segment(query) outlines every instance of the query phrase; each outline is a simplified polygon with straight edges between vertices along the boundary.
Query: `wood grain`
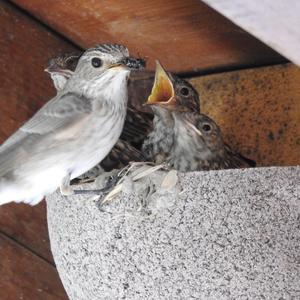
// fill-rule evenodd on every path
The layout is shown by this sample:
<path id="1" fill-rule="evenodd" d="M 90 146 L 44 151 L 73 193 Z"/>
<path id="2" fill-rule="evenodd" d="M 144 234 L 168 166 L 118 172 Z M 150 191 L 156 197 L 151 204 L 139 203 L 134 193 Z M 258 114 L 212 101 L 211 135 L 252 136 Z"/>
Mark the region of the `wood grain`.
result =
<path id="1" fill-rule="evenodd" d="M 23 204 L 16 204 L 14 203 L 0 207 L 0 231 L 17 241 L 48 261 L 53 264 L 53 260 L 50 248 L 48 233 L 45 202 L 44 201 L 38 205 L 33 207 Z"/>
<path id="2" fill-rule="evenodd" d="M 1 107 L 0 114 L 0 141 L 1 143 L 46 102 L 55 94 L 55 92 L 48 75 L 43 70 L 47 65 L 47 61 L 52 57 L 63 52 L 68 52 L 74 49 L 74 47 L 52 33 L 46 28 L 17 10 L 14 6 L 8 4 L 0 0 L 0 49 L 0 63 L 1 67 L 0 80 L 0 103 Z M 24 205 L 8 204 L 10 205 L 0 206 L 0 231 L 10 236 L 14 239 L 46 259 L 52 261 L 49 244 L 46 220 L 45 205 L 43 204 L 33 207 Z"/>
<path id="3" fill-rule="evenodd" d="M 9 239 L 2 234 L 0 234 L 0 285 L 0 300 L 7 300 L 26 299 L 35 300 L 68 300 L 55 268 L 33 254 L 29 251 Z"/>
<path id="4" fill-rule="evenodd" d="M 300 1 L 291 1 L 257 0 L 248 1 L 240 0 L 233 0 L 229 1 L 225 0 L 202 0 L 206 3 L 228 18 L 242 28 L 246 30 L 271 47 L 295 63 L 300 67 L 300 36 L 297 28 L 300 28 L 300 20 L 299 16 L 300 12 Z"/>
<path id="5" fill-rule="evenodd" d="M 134 54 L 138 53 L 149 58 L 149 67 L 154 68 L 154 59 L 160 59 L 165 66 L 170 70 L 178 72 L 186 72 L 268 64 L 282 61 L 282 57 L 209 7 L 205 4 L 198 0 L 167 0 L 163 1 L 157 0 L 105 0 L 101 1 L 87 0 L 69 0 L 59 1 L 37 0 L 12 0 L 18 5 L 28 11 L 39 19 L 84 48 L 90 47 L 97 43 L 108 42 L 114 42 L 126 44 Z"/>

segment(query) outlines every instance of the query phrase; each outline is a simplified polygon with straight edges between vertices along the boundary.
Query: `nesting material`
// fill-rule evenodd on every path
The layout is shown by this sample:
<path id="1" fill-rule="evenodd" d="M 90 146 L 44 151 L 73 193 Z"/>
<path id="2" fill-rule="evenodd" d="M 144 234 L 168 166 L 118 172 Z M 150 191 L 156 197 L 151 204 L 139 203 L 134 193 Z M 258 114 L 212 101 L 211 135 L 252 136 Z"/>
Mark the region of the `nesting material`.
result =
<path id="1" fill-rule="evenodd" d="M 139 162 L 135 162 L 130 164 L 125 168 L 114 174 L 119 178 L 119 179 L 116 185 L 112 187 L 110 191 L 105 196 L 101 197 L 101 205 L 102 205 L 112 200 L 122 192 L 127 190 L 134 191 L 132 190 L 141 184 L 137 184 L 138 181 L 144 184 L 144 180 L 147 178 L 151 179 L 150 175 L 157 171 L 165 168 L 164 164 L 159 165 L 155 165 L 152 163 Z M 171 169 L 165 176 L 162 180 L 161 184 L 156 181 L 157 189 L 165 189 L 169 190 L 175 186 L 177 182 L 177 171 Z M 107 181 L 103 186 L 103 178 L 107 178 L 106 172 L 97 178 L 96 184 L 99 184 L 100 181 L 104 189 L 107 185 Z M 133 184 L 128 184 L 130 182 Z"/>
<path id="2" fill-rule="evenodd" d="M 119 195 L 99 208 L 94 196 L 90 197 L 78 195 L 65 198 L 57 193 L 47 198 L 49 229 L 52 251 L 61 279 L 70 298 L 75 300 L 98 299 L 294 299 L 300 298 L 300 201 L 299 197 L 300 167 L 286 167 L 284 168 L 264 168 L 187 173 L 187 174 L 168 173 L 160 170 L 150 174 L 135 182 L 129 177 L 124 179 L 122 190 Z M 81 188 L 102 188 L 101 184 L 82 185 Z"/>

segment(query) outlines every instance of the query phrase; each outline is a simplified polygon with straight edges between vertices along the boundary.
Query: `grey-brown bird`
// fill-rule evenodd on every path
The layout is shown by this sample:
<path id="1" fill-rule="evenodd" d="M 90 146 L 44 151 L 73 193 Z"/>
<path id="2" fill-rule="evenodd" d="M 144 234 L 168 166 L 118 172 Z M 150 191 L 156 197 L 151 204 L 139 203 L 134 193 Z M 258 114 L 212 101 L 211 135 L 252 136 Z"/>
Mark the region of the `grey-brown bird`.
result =
<path id="1" fill-rule="evenodd" d="M 101 163 L 92 170 L 87 173 L 82 175 L 81 178 L 86 178 L 95 177 L 104 171 L 110 171 L 113 169 L 117 169 L 124 168 L 130 162 L 146 161 L 146 159 L 140 150 L 141 145 L 147 135 L 152 129 L 152 122 L 153 116 L 148 113 L 141 112 L 131 108 L 127 107 L 124 127 L 120 138 L 107 156 L 103 159 Z M 71 54 L 65 54 L 52 59 L 49 62 L 49 66 L 44 70 L 50 74 L 50 75 L 57 92 L 63 89 L 67 82 L 72 77 L 82 53 L 73 53 Z M 138 59 L 136 63 L 140 63 L 142 68 L 144 65 L 141 59 Z"/>
<path id="2" fill-rule="evenodd" d="M 147 103 L 166 111 L 167 123 L 162 121 L 163 115 L 160 119 L 161 125 L 160 133 L 164 130 L 165 136 L 169 141 L 167 150 L 164 156 L 163 160 L 168 162 L 171 167 L 181 171 L 190 171 L 219 169 L 238 168 L 251 167 L 255 166 L 255 162 L 244 157 L 231 149 L 228 145 L 224 143 L 220 129 L 214 121 L 200 112 L 198 95 L 195 89 L 190 85 L 187 86 L 185 82 L 176 80 L 172 74 L 165 72 L 159 63 L 157 65 L 157 75 L 152 92 Z"/>
<path id="3" fill-rule="evenodd" d="M 67 82 L 73 74 L 77 66 L 79 60 L 81 56 L 84 52 L 78 52 L 76 53 L 72 53 L 64 54 L 60 56 L 54 58 L 49 61 L 49 66 L 44 70 L 49 73 L 53 82 L 55 89 L 59 92 L 64 89 L 65 86 Z"/>
<path id="4" fill-rule="evenodd" d="M 45 196 L 60 187 L 61 193 L 66 195 L 73 192 L 69 185 L 70 180 L 79 176 L 103 160 L 120 137 L 125 120 L 127 101 L 127 82 L 132 66 L 139 67 L 137 59 L 129 56 L 128 49 L 122 45 L 112 44 L 105 44 L 87 50 L 80 58 L 73 75 L 67 82 L 64 88 L 6 141 L 0 146 L 0 205 L 11 201 L 28 203 L 32 205 L 37 204 Z"/>
<path id="5" fill-rule="evenodd" d="M 186 111 L 193 112 L 200 112 L 200 102 L 199 95 L 195 88 L 188 82 L 169 72 L 166 72 L 158 60 L 156 66 L 155 78 L 151 93 L 145 105 L 151 105 L 154 114 L 153 125 L 153 131 L 149 134 L 142 147 L 143 153 L 147 158 L 152 160 L 157 164 L 165 162 L 169 156 L 174 142 L 174 118 L 170 107 L 180 104 Z"/>
<path id="6" fill-rule="evenodd" d="M 218 125 L 209 117 L 203 114 L 184 112 L 177 111 L 173 113 L 175 122 L 174 123 L 174 138 L 175 142 L 168 161 L 171 167 L 181 171 L 212 170 L 222 169 L 243 168 L 254 167 L 256 163 L 231 149 L 223 140 L 221 131 Z"/>

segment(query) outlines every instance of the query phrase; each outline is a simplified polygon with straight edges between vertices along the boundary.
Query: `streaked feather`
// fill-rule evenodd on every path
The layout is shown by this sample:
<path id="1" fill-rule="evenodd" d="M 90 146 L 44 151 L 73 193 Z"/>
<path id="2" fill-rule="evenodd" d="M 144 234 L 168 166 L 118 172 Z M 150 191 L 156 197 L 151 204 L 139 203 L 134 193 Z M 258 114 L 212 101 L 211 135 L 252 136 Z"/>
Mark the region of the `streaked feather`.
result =
<path id="1" fill-rule="evenodd" d="M 152 121 L 153 117 L 150 113 L 140 112 L 134 109 L 130 108 L 128 108 L 126 114 L 125 122 L 123 130 L 121 135 L 121 139 L 128 142 L 129 143 L 131 143 L 139 148 L 140 147 L 147 136 L 151 131 L 153 127 L 153 125 Z"/>
<path id="2" fill-rule="evenodd" d="M 180 113 L 178 112 L 174 114 L 175 124 L 175 142 L 169 158 L 170 165 L 181 171 L 214 170 L 223 169 L 242 168 L 255 167 L 255 162 L 234 151 L 229 145 L 223 142 L 221 131 L 217 124 L 207 116 L 203 114 L 193 113 Z M 209 124 L 211 130 L 208 132 L 204 131 L 201 126 Z"/>
<path id="3" fill-rule="evenodd" d="M 116 144 L 112 150 L 107 156 L 101 163 L 101 165 L 105 171 L 109 171 L 113 169 L 119 169 L 123 168 L 131 162 L 139 162 L 144 161 L 146 160 L 141 151 L 140 151 L 133 146 L 128 142 L 120 139 Z"/>

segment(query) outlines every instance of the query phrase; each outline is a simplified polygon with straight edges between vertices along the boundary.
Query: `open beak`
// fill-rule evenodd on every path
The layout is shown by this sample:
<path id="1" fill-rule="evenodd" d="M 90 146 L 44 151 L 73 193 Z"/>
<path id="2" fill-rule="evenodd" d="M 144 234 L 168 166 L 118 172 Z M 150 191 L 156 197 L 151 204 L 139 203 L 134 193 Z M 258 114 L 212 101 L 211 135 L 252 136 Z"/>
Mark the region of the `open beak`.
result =
<path id="1" fill-rule="evenodd" d="M 174 89 L 173 84 L 167 73 L 162 66 L 159 61 L 156 61 L 156 68 L 154 84 L 150 95 L 145 105 L 156 105 L 165 106 L 169 108 L 171 108 L 175 99 L 174 94 Z"/>

